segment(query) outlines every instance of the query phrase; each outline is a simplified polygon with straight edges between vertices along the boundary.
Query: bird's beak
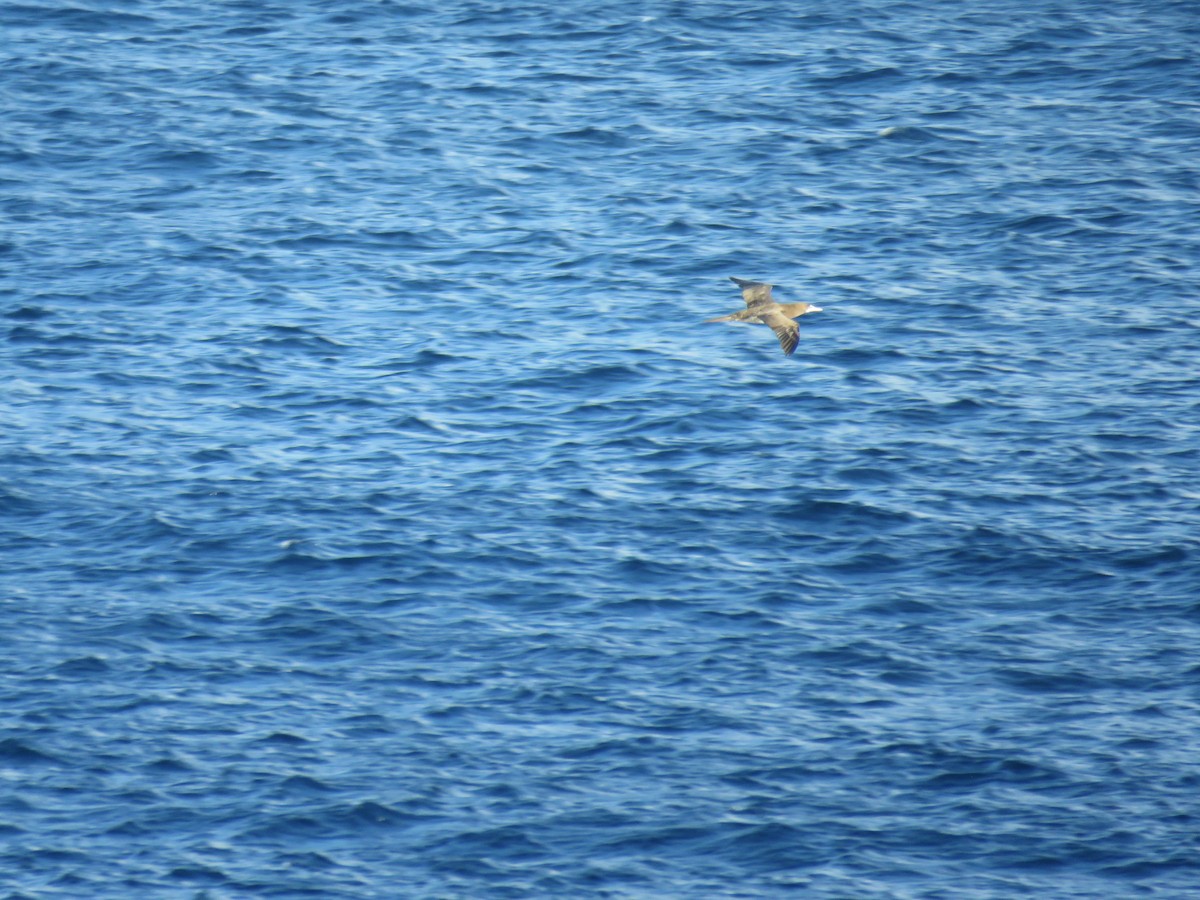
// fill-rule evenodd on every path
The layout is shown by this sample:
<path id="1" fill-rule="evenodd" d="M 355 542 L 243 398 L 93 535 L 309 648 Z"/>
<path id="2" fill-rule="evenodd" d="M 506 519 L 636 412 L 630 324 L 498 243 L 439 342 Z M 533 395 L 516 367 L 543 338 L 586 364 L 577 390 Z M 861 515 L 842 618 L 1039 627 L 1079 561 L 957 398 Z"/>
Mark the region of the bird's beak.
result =
<path id="1" fill-rule="evenodd" d="M 811 306 L 811 304 L 806 312 L 819 312 L 823 311 L 823 308 L 816 306 Z"/>

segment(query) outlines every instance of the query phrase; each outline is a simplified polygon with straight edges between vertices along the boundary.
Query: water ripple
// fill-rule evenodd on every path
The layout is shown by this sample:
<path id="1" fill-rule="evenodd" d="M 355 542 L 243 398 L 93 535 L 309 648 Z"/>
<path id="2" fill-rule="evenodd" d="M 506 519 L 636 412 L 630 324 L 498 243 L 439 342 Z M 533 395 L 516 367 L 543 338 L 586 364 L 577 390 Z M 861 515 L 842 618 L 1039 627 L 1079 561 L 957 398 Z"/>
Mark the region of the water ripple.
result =
<path id="1" fill-rule="evenodd" d="M 1 362 L 10 401 L 0 446 L 1 660 L 0 863 L 12 896 L 616 897 L 1191 896 L 1200 877 L 1192 857 L 1200 455 L 1195 289 L 1197 26 L 1184 3 L 930 9 L 897 0 L 813 12 L 782 3 L 616 6 L 226 3 L 217 17 L 160 1 L 95 8 L 4 4 L 14 49 L 0 73 Z M 741 304 L 728 276 L 775 280 L 780 299 L 819 301 L 790 360 L 765 328 L 704 324 Z"/>

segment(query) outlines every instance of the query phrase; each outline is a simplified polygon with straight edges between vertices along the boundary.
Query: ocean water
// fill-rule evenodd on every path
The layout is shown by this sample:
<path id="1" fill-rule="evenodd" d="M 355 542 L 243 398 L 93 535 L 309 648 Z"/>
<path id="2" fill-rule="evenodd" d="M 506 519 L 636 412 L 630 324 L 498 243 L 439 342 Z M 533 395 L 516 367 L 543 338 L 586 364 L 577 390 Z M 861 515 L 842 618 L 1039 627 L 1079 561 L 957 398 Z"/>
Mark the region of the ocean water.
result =
<path id="1" fill-rule="evenodd" d="M 0 898 L 996 898 L 1197 897 L 1200 889 L 1200 15 L 1194 2 L 672 2 L 30 0 L 0 4 L 0 374 Z M 742 305 L 729 276 L 772 281 L 779 299 L 818 302 L 790 359 L 765 327 L 704 323 Z"/>

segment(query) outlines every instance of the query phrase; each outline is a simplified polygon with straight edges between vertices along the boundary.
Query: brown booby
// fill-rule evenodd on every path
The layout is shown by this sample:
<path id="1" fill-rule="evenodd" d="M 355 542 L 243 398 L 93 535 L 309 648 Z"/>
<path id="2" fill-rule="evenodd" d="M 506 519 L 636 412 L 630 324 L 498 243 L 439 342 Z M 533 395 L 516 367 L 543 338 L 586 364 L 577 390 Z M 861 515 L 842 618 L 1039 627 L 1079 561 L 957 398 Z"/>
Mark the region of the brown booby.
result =
<path id="1" fill-rule="evenodd" d="M 822 308 L 806 302 L 783 304 L 775 302 L 771 296 L 772 285 L 730 277 L 741 289 L 747 308 L 733 314 L 706 320 L 708 322 L 736 322 L 767 324 L 775 333 L 786 356 L 792 355 L 798 343 L 799 327 L 795 319 L 807 313 L 820 312 Z"/>

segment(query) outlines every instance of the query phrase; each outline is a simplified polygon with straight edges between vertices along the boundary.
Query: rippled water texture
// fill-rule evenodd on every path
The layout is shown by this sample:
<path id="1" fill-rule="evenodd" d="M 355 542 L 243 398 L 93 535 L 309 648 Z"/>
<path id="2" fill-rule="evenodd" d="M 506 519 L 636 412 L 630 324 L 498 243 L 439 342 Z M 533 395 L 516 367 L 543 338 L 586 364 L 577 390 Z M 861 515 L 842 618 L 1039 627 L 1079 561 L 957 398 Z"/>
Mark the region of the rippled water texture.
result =
<path id="1" fill-rule="evenodd" d="M 1200 15 L 1194 2 L 638 2 L 40 2 L 0 3 L 1 369 L 6 398 L 0 446 L 0 891 L 8 898 L 736 898 L 1197 897 L 1200 716 L 1200 291 Z M 819 302 L 789 360 L 765 327 L 703 323 L 742 305 L 729 276 L 774 281 L 779 299 Z"/>

